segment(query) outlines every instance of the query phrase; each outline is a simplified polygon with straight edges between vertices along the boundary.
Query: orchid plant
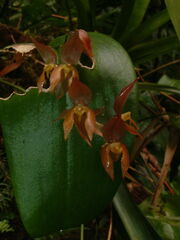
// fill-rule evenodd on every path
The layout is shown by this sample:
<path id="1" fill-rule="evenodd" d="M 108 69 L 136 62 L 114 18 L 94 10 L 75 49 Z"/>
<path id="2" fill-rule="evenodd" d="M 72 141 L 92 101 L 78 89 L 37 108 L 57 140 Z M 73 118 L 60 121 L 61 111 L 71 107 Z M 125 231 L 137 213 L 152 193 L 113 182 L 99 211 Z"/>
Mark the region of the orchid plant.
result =
<path id="1" fill-rule="evenodd" d="M 57 65 L 57 53 L 50 47 L 33 39 L 29 45 L 21 44 L 16 44 L 9 46 L 13 48 L 23 59 L 23 55 L 31 51 L 36 48 L 43 60 L 43 70 L 37 81 L 37 85 L 39 92 L 47 92 L 54 93 L 59 100 L 61 98 L 67 93 L 73 103 L 73 107 L 69 109 L 65 109 L 56 120 L 63 120 L 64 139 L 67 139 L 74 125 L 75 125 L 81 137 L 91 146 L 94 133 L 95 134 L 103 138 L 105 143 L 102 146 L 100 151 L 102 164 L 105 170 L 112 180 L 114 179 L 114 162 L 120 161 L 122 177 L 126 177 L 130 164 L 129 154 L 126 146 L 122 141 L 125 132 L 142 137 L 135 122 L 131 117 L 131 113 L 129 112 L 123 113 L 123 107 L 133 87 L 137 81 L 137 78 L 127 86 L 123 88 L 115 99 L 114 106 L 115 115 L 105 123 L 96 122 L 96 116 L 102 112 L 101 108 L 94 110 L 89 107 L 92 97 L 91 89 L 85 84 L 81 82 L 76 66 L 79 65 L 84 68 L 93 69 L 95 66 L 95 62 L 91 40 L 87 32 L 81 29 L 77 29 L 69 34 L 68 38 L 63 45 L 61 51 L 61 63 Z M 84 54 L 90 63 L 88 66 L 82 63 L 81 58 Z"/>

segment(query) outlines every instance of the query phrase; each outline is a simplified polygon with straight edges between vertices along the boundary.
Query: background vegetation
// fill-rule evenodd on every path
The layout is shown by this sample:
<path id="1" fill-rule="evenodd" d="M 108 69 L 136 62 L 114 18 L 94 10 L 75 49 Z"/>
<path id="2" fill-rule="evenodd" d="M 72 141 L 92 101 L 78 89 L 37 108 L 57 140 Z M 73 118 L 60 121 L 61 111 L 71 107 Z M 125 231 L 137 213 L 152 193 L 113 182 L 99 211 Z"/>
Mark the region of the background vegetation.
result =
<path id="1" fill-rule="evenodd" d="M 153 0 L 101 0 L 97 1 L 79 0 L 1 0 L 0 5 L 0 49 L 14 43 L 28 42 L 31 35 L 39 40 L 56 48 L 59 44 L 58 37 L 78 27 L 90 31 L 97 31 L 111 36 L 122 44 L 131 57 L 135 69 L 140 80 L 138 84 L 139 92 L 138 98 L 139 106 L 139 119 L 138 124 L 144 136 L 143 140 L 138 140 L 134 146 L 132 154 L 134 160 L 130 172 L 134 179 L 125 179 L 133 200 L 126 201 L 128 212 L 122 209 L 125 203 L 118 195 L 124 193 L 124 199 L 130 199 L 125 189 L 120 189 L 112 203 L 102 215 L 88 224 L 84 229 L 85 239 L 110 240 L 110 234 L 114 240 L 136 239 L 137 234 L 143 239 L 153 239 L 147 229 L 151 229 L 148 224 L 144 224 L 144 215 L 164 240 L 180 240 L 180 228 L 179 198 L 180 190 L 178 185 L 180 180 L 179 155 L 180 101 L 180 54 L 179 50 L 180 26 L 179 14 L 180 10 L 180 3 L 172 4 L 173 1 Z M 3 142 L 1 133 L 0 143 L 0 238 L 4 240 L 15 239 L 13 240 L 31 239 L 25 231 L 18 214 L 11 185 Z M 1 86 L 0 93 L 2 98 L 14 90 L 14 86 L 21 86 L 25 88 L 31 85 L 36 85 L 36 80 L 42 69 L 28 59 L 19 69 L 0 78 Z M 80 229 L 71 229 L 40 239 L 80 239 Z M 0 52 L 0 69 L 3 69 L 9 59 L 5 58 L 3 51 Z M 139 207 L 144 214 L 139 213 Z M 113 221 L 113 231 L 110 230 Z M 138 203 L 138 209 L 134 203 Z"/>

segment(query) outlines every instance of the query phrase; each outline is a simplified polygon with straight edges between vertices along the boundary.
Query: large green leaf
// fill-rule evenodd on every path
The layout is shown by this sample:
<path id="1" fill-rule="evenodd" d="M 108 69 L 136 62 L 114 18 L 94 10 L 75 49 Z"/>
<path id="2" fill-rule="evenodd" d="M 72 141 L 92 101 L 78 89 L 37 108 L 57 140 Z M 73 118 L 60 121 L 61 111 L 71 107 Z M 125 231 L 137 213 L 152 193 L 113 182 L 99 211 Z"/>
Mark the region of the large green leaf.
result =
<path id="1" fill-rule="evenodd" d="M 165 85 L 167 85 L 171 87 L 176 87 L 174 88 L 180 89 L 180 79 L 171 78 L 168 76 L 166 75 L 164 75 L 159 79 L 158 84 Z"/>
<path id="2" fill-rule="evenodd" d="M 77 9 L 78 17 L 78 28 L 80 28 L 84 29 L 88 31 L 93 30 L 93 24 L 94 18 L 93 20 L 94 15 L 93 17 L 94 14 L 91 12 L 93 3 L 92 2 L 92 6 L 89 1 L 90 0 L 73 0 L 74 3 Z"/>
<path id="3" fill-rule="evenodd" d="M 29 89 L 25 95 L 19 95 L 15 94 L 9 98 L 0 100 L 0 118 L 10 170 L 15 196 L 22 220 L 28 232 L 33 236 L 41 236 L 61 229 L 80 225 L 81 223 L 85 223 L 99 214 L 107 205 L 111 200 L 116 191 L 120 181 L 120 176 L 117 169 L 115 181 L 111 180 L 104 170 L 101 164 L 99 151 L 100 147 L 103 142 L 99 137 L 95 137 L 93 143 L 93 147 L 89 147 L 80 137 L 74 128 L 67 141 L 63 139 L 62 121 L 58 122 L 54 121 L 62 111 L 72 105 L 68 97 L 58 100 L 52 95 L 45 93 L 38 95 L 37 89 Z M 114 114 L 112 109 L 114 98 L 119 92 L 122 87 L 134 80 L 135 76 L 132 64 L 125 50 L 114 40 L 102 34 L 94 33 L 90 34 L 93 42 L 93 46 L 96 62 L 96 66 L 94 70 L 83 70 L 80 75 L 82 81 L 89 85 L 93 92 L 92 108 L 104 107 L 106 116 Z M 129 97 L 126 107 L 136 113 L 136 90 Z M 132 143 L 132 139 L 127 137 L 128 148 Z"/>
<path id="4" fill-rule="evenodd" d="M 180 41 L 180 1 L 178 0 L 165 0 L 166 5 L 171 19 L 177 34 Z"/>
<path id="5" fill-rule="evenodd" d="M 153 225 L 159 234 L 162 236 L 163 240 L 179 240 L 180 238 L 180 210 L 179 206 L 180 190 L 179 186 L 180 180 L 180 168 L 178 169 L 177 170 L 177 174 L 172 183 L 171 181 L 171 185 L 176 193 L 177 194 L 171 195 L 164 191 L 162 191 L 161 196 L 161 198 L 159 202 L 159 207 L 154 209 L 154 210 L 149 208 L 150 203 L 151 199 L 147 199 L 145 202 L 141 203 L 140 207 L 143 212 Z M 178 154 L 177 157 L 178 159 Z"/>
<path id="6" fill-rule="evenodd" d="M 144 16 L 146 12 L 148 6 L 150 2 L 150 0 L 124 0 L 122 6 L 122 10 L 119 15 L 118 21 L 115 26 L 113 30 L 112 36 L 116 38 L 116 39 L 120 39 L 125 35 L 131 32 L 136 28 L 137 28 L 143 19 Z"/>
<path id="7" fill-rule="evenodd" d="M 176 87 L 171 86 L 162 84 L 158 84 L 154 83 L 142 82 L 144 83 L 138 83 L 139 88 L 143 90 L 148 90 L 160 92 L 161 91 L 173 94 L 176 94 L 180 96 L 180 89 Z"/>
<path id="8" fill-rule="evenodd" d="M 151 36 L 154 31 L 169 21 L 169 17 L 168 13 L 166 9 L 163 10 L 152 16 L 136 28 L 135 30 L 128 34 L 123 36 L 120 41 L 124 46 L 128 48 L 135 45 L 135 44 L 139 43 L 150 36 Z"/>
<path id="9" fill-rule="evenodd" d="M 169 37 L 142 43 L 136 45 L 130 49 L 128 51 L 132 59 L 135 64 L 141 64 L 148 61 L 163 55 L 165 54 L 172 53 L 172 51 L 180 48 L 180 44 L 178 38 L 175 36 L 171 37 Z"/>
<path id="10" fill-rule="evenodd" d="M 131 198 L 129 193 L 124 184 L 122 183 L 119 188 L 113 200 L 114 205 L 122 221 L 131 240 L 161 240 L 161 239 L 153 228 L 143 215 Z"/>

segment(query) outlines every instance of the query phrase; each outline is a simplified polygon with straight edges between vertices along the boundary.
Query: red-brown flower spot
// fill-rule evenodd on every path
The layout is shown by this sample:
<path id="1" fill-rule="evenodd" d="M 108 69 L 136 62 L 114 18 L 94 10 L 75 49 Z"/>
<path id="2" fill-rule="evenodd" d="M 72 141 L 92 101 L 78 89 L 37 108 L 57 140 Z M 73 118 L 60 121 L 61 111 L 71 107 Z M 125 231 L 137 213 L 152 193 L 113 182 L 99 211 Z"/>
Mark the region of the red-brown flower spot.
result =
<path id="1" fill-rule="evenodd" d="M 122 89 L 120 93 L 116 98 L 114 104 L 114 108 L 116 115 L 112 117 L 109 121 L 106 122 L 102 128 L 103 136 L 106 142 L 102 147 L 101 152 L 101 159 L 103 166 L 105 170 L 112 179 L 114 179 L 114 162 L 120 159 L 121 165 L 122 177 L 125 177 L 127 173 L 130 164 L 128 151 L 125 145 L 121 142 L 125 132 L 128 132 L 134 135 L 140 136 L 141 138 L 141 134 L 138 131 L 138 127 L 135 122 L 131 117 L 131 113 L 127 112 L 122 114 L 123 107 L 128 97 L 128 96 L 137 80 L 136 78 L 134 81 L 127 86 Z"/>
<path id="2" fill-rule="evenodd" d="M 123 108 L 126 102 L 129 95 L 138 79 L 136 79 L 128 85 L 126 86 L 122 89 L 121 89 L 120 93 L 116 98 L 114 104 L 114 109 L 117 115 L 118 115 L 122 114 Z"/>
<path id="3" fill-rule="evenodd" d="M 92 93 L 89 87 L 80 81 L 79 80 L 79 79 L 78 72 L 74 77 L 71 85 L 68 91 L 68 93 L 70 97 L 76 106 L 78 104 L 84 105 L 88 105 L 91 100 L 92 94 Z"/>
<path id="4" fill-rule="evenodd" d="M 61 98 L 68 90 L 74 78 L 78 78 L 77 77 L 78 74 L 76 70 L 73 66 L 66 64 L 55 65 L 53 64 L 47 64 L 49 65 L 45 65 L 44 69 L 37 82 L 37 87 L 38 85 L 39 92 L 51 92 L 55 94 L 58 98 Z"/>
<path id="5" fill-rule="evenodd" d="M 81 29 L 77 29 L 76 31 L 70 32 L 69 37 L 65 44 L 64 44 L 62 48 L 62 52 L 61 59 L 63 63 L 72 64 L 74 65 L 79 64 L 83 67 L 90 68 L 88 69 L 92 69 L 94 68 L 95 60 L 94 62 L 92 47 L 91 40 L 87 32 Z"/>
<path id="6" fill-rule="evenodd" d="M 129 160 L 129 156 L 128 151 L 125 145 L 119 142 L 115 142 L 111 143 L 105 143 L 101 148 L 101 160 L 104 168 L 107 173 L 111 178 L 113 181 L 114 179 L 114 162 L 116 161 L 120 161 L 121 165 L 122 177 L 124 178 L 128 170 L 130 161 Z"/>
<path id="7" fill-rule="evenodd" d="M 57 62 L 57 55 L 54 49 L 51 48 L 51 47 L 39 42 L 35 39 L 32 39 L 33 42 L 35 46 L 41 57 L 46 64 L 56 64 Z"/>
<path id="8" fill-rule="evenodd" d="M 121 141 L 126 131 L 134 135 L 142 136 L 141 135 L 138 131 L 137 132 L 138 128 L 135 122 L 131 117 L 131 113 L 129 112 L 126 113 L 122 114 L 121 115 L 112 117 L 103 127 L 103 135 L 106 142 L 112 142 Z M 125 121 L 129 121 L 128 123 Z"/>
<path id="9" fill-rule="evenodd" d="M 96 121 L 96 113 L 92 110 L 86 106 L 79 104 L 72 108 L 64 111 L 58 118 L 58 120 L 63 119 L 64 119 L 63 127 L 64 131 L 64 135 L 65 141 L 68 137 L 68 136 L 72 129 L 73 125 L 75 125 L 81 137 L 90 145 L 93 138 L 93 135 L 96 134 L 102 136 L 102 135 L 99 124 Z"/>

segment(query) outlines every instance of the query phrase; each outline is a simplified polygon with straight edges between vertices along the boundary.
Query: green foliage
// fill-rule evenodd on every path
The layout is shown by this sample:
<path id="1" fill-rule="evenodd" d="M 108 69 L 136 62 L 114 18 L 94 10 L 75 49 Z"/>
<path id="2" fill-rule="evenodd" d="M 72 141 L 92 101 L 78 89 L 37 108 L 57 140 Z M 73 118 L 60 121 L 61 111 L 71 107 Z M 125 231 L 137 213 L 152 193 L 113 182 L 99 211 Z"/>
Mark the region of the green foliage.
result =
<path id="1" fill-rule="evenodd" d="M 179 171 L 177 177 L 173 183 L 174 184 L 172 184 L 176 193 L 175 195 L 168 195 L 167 193 L 163 192 L 163 194 L 159 207 L 154 209 L 150 209 L 148 201 L 143 202 L 140 206 L 140 207 L 147 217 L 148 219 L 153 225 L 159 233 L 163 238 L 165 240 L 178 240 L 180 236 L 180 230 L 179 232 L 180 226 L 180 221 L 179 200 L 179 185 L 178 187 L 179 181 L 179 175 L 180 177 Z"/>
<path id="2" fill-rule="evenodd" d="M 160 237 L 152 227 L 140 211 L 132 200 L 127 189 L 126 188 L 124 184 L 121 184 L 119 189 L 114 198 L 113 202 L 116 209 L 120 217 L 129 236 L 131 240 L 145 240 L 143 239 L 152 240 L 158 240 L 162 239 Z"/>
<path id="3" fill-rule="evenodd" d="M 129 1 L 122 1 L 122 9 L 120 14 L 119 15 L 118 20 L 113 30 L 112 35 L 115 39 L 121 39 L 123 35 L 124 36 L 128 34 L 138 27 L 142 21 L 145 14 L 150 1 L 148 0 L 135 0 L 131 1 L 127 0 Z"/>
<path id="4" fill-rule="evenodd" d="M 21 217 L 28 232 L 33 236 L 41 236 L 65 228 L 73 227 L 85 223 L 99 214 L 107 205 L 111 200 L 117 189 L 121 178 L 117 175 L 119 171 L 117 169 L 116 178 L 113 182 L 103 168 L 101 164 L 99 150 L 103 142 L 100 138 L 96 137 L 93 142 L 93 147 L 91 148 L 84 142 L 74 129 L 67 141 L 64 141 L 62 122 L 53 122 L 65 108 L 69 108 L 73 105 L 67 97 L 59 100 L 49 94 L 43 93 L 39 96 L 36 89 L 31 89 L 24 95 L 15 95 L 0 102 L 1 122 L 14 190 Z M 80 76 L 84 83 L 88 84 L 94 94 L 91 106 L 93 109 L 104 107 L 105 116 L 111 116 L 114 114 L 112 109 L 114 98 L 126 84 L 131 82 L 135 77 L 132 64 L 125 50 L 114 40 L 102 34 L 95 33 L 91 33 L 91 35 L 96 62 L 96 69 L 83 71 Z M 133 103 L 137 101 L 135 91 L 128 100 L 126 107 L 134 112 L 137 110 Z M 132 145 L 132 139 L 128 139 L 128 146 Z"/>
<path id="5" fill-rule="evenodd" d="M 148 19 L 140 25 L 133 31 L 127 35 L 122 36 L 121 40 L 120 40 L 123 45 L 128 48 L 131 47 L 136 44 L 141 42 L 151 36 L 153 32 L 163 25 L 169 21 L 169 17 L 168 13 L 166 9 L 163 10 L 157 13 L 150 18 Z"/>
<path id="6" fill-rule="evenodd" d="M 180 3 L 179 1 L 171 0 L 165 0 L 166 5 L 170 16 L 175 29 L 178 37 L 180 41 L 180 14 L 179 16 L 180 8 Z"/>
<path id="7" fill-rule="evenodd" d="M 55 230 L 59 230 L 59 223 L 63 227 L 77 225 L 98 215 L 111 199 L 117 188 L 118 179 L 113 184 L 100 165 L 99 146 L 103 143 L 97 136 L 94 140 L 95 148 L 94 153 L 81 141 L 74 129 L 69 141 L 64 142 L 61 122 L 53 122 L 64 109 L 73 105 L 68 98 L 63 98 L 60 105 L 53 96 L 43 93 L 39 96 L 34 88 L 22 96 L 14 96 L 0 104 L 1 112 L 1 118 L 7 151 L 10 162 L 11 173 L 18 205 L 24 222 L 30 233 L 37 235 L 45 234 Z M 87 30 L 101 32 L 106 34 L 91 33 L 97 66 L 94 70 L 78 69 L 81 80 L 93 89 L 95 100 L 90 107 L 99 108 L 106 106 L 105 114 L 106 118 L 114 114 L 112 109 L 114 96 L 118 94 L 121 88 L 126 85 L 136 77 L 126 52 L 117 43 L 106 35 L 110 35 L 121 43 L 129 53 L 135 66 L 145 71 L 150 71 L 159 65 L 179 58 L 180 20 L 179 21 L 180 4 L 178 0 L 151 0 L 123 0 L 117 1 L 99 0 L 59 0 L 24 0 L 10 1 L 1 0 L 0 5 L 0 22 L 16 27 L 16 31 L 6 26 L 7 30 L 2 31 L 3 42 L 9 36 L 9 45 L 13 38 L 18 41 L 25 38 L 17 38 L 19 33 L 17 29 L 31 35 L 40 35 L 41 40 L 47 42 L 53 39 L 51 45 L 59 52 L 59 46 L 65 42 L 65 33 L 78 27 Z M 179 87 L 180 74 L 177 66 L 171 72 L 170 77 L 166 76 L 167 71 L 163 69 L 163 75 L 159 72 L 149 76 L 146 82 L 138 82 L 139 100 L 148 108 L 139 110 L 141 121 L 140 126 L 144 129 L 162 114 L 156 106 L 159 104 L 166 110 L 166 114 L 169 118 L 168 126 L 172 126 L 176 129 L 180 129 L 179 108 L 178 102 L 180 94 Z M 115 231 L 122 229 L 116 239 L 129 240 L 160 239 L 130 198 L 125 188 L 121 186 L 114 200 L 114 204 L 118 213 Z M 146 216 L 163 239 L 168 240 L 176 240 L 180 239 L 179 227 L 178 198 L 179 191 L 176 187 L 178 180 L 173 182 L 178 195 L 170 197 L 164 192 L 161 201 L 161 211 L 154 212 L 148 209 L 150 201 L 142 208 Z M 10 179 L 0 171 L 0 209 L 2 213 L 3 219 L 9 219 L 9 203 L 13 200 L 9 182 L 3 179 Z M 0 79 L 1 84 L 13 89 L 23 90 L 20 81 L 28 80 L 25 74 L 30 61 L 28 60 L 21 68 Z M 147 145 L 157 158 L 159 163 L 163 164 L 164 150 L 167 136 L 166 129 Z M 135 90 L 128 100 L 125 110 L 133 112 L 133 116 L 137 117 L 137 98 Z M 13 230 L 7 220 L 1 220 L 0 225 L 4 232 Z M 128 134 L 124 140 L 130 149 L 132 145 L 132 138 Z M 24 115 L 23 128 L 16 122 Z M 138 176 L 139 180 L 146 186 L 148 180 Z M 56 234 L 42 239 L 56 239 Z M 91 239 L 100 240 L 96 233 Z M 66 231 L 62 232 L 59 237 L 65 237 Z M 172 163 L 172 171 L 178 169 Z M 67 239 L 75 239 L 69 233 Z M 170 23 L 170 18 L 174 26 L 176 33 Z M 104 115 L 97 118 L 104 121 Z M 14 105 L 22 104 L 22 109 Z M 60 16 L 53 18 L 52 13 Z M 29 196 L 34 191 L 36 196 Z M 85 208 L 91 209 L 86 214 Z M 51 129 L 46 122 L 50 121 Z M 134 167 L 137 162 L 141 163 L 138 157 Z M 44 177 L 49 172 L 48 179 Z M 150 190 L 155 191 L 151 185 Z M 37 63 L 37 68 L 42 68 Z M 174 98 L 171 101 L 168 96 Z M 164 122 L 160 118 L 159 123 Z M 152 100 L 149 95 L 153 95 Z M 31 72 L 35 71 L 34 67 Z M 81 207 L 81 211 L 77 210 Z M 78 215 L 74 211 L 78 211 Z"/>
<path id="8" fill-rule="evenodd" d="M 157 91 L 158 92 L 162 91 L 173 94 L 178 94 L 176 95 L 180 96 L 180 89 L 175 87 L 163 84 L 150 83 L 146 83 L 146 82 L 144 83 L 139 83 L 139 85 L 140 89 L 145 90 Z"/>
<path id="9" fill-rule="evenodd" d="M 160 56 L 162 56 L 166 54 L 171 54 L 173 50 L 177 50 L 180 49 L 180 44 L 178 38 L 175 36 L 171 36 L 165 38 L 153 40 L 154 41 L 149 41 L 140 43 L 134 46 L 128 50 L 131 57 L 135 65 L 136 64 L 137 65 L 154 59 Z"/>
<path id="10" fill-rule="evenodd" d="M 0 223 L 0 233 L 11 232 L 15 230 L 10 226 L 10 225 L 7 220 L 1 220 Z"/>

